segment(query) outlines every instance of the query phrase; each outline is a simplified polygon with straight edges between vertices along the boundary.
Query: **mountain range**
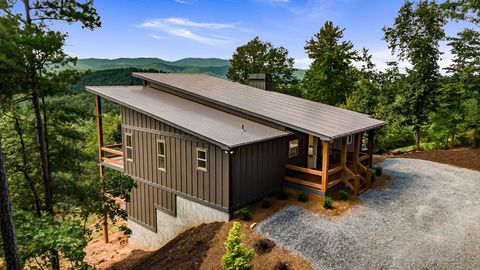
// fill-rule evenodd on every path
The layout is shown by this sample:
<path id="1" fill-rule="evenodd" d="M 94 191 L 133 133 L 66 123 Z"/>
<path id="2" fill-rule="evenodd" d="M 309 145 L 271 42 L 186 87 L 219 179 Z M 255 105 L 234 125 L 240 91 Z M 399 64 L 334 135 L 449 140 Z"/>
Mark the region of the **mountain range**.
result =
<path id="1" fill-rule="evenodd" d="M 157 58 L 128 58 L 108 59 L 90 58 L 78 59 L 76 65 L 70 67 L 79 70 L 90 70 L 94 71 L 103 70 L 117 69 L 134 68 L 144 70 L 155 70 L 173 73 L 200 73 L 207 74 L 219 77 L 225 77 L 230 65 L 229 60 L 217 58 L 185 58 L 175 61 L 168 61 Z M 302 78 L 306 70 L 296 69 L 295 74 L 298 78 Z"/>

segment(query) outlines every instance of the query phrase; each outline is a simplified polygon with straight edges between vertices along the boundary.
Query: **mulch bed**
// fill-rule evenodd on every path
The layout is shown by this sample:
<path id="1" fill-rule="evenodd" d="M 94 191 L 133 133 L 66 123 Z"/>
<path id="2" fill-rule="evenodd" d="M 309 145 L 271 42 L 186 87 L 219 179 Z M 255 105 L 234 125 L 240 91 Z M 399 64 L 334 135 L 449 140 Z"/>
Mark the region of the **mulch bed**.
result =
<path id="1" fill-rule="evenodd" d="M 480 148 L 458 148 L 454 149 L 446 150 L 424 151 L 407 153 L 400 155 L 394 157 L 407 158 L 420 159 L 432 161 L 440 163 L 448 164 L 464 168 L 480 171 Z"/>
<path id="2" fill-rule="evenodd" d="M 161 248 L 155 251 L 139 257 L 135 252 L 124 260 L 112 265 L 109 270 L 119 270 L 136 269 L 140 270 L 155 269 L 199 269 L 210 247 L 211 241 L 223 225 L 223 222 L 213 222 L 215 223 L 204 224 L 190 229 L 180 234 Z"/>

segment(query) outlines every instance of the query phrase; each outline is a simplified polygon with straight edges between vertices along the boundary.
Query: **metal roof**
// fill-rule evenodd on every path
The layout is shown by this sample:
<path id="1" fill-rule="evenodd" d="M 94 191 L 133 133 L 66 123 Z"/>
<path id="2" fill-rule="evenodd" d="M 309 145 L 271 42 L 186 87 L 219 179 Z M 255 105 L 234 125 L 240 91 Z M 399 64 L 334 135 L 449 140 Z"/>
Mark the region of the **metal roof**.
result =
<path id="1" fill-rule="evenodd" d="M 216 144 L 227 149 L 256 142 L 289 135 L 291 133 L 254 122 L 189 100 L 161 91 L 149 87 L 135 86 L 86 86 L 88 91 L 145 114 L 174 126 L 182 130 L 205 140 Z M 244 131 L 241 130 L 243 125 Z"/>
<path id="2" fill-rule="evenodd" d="M 145 73 L 133 73 L 134 76 L 192 96 L 216 104 L 223 105 L 249 115 L 274 123 L 317 136 L 324 140 L 330 140 L 359 132 L 378 128 L 384 125 L 384 122 L 373 118 L 365 114 L 359 113 L 336 107 L 275 92 L 262 90 L 223 79 L 203 74 Z"/>

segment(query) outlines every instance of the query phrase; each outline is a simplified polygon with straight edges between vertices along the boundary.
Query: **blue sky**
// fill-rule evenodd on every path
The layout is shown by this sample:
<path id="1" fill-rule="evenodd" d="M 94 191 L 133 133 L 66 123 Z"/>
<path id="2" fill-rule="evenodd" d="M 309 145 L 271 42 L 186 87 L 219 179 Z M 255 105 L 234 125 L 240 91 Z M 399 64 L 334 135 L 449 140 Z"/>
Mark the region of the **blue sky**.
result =
<path id="1" fill-rule="evenodd" d="M 168 60 L 176 60 L 186 57 L 216 57 L 228 59 L 237 47 L 245 43 L 256 36 L 277 46 L 283 46 L 287 48 L 291 57 L 295 58 L 297 68 L 307 68 L 309 62 L 303 48 L 306 40 L 318 32 L 327 19 L 346 29 L 344 38 L 352 41 L 357 49 L 367 47 L 373 55 L 374 61 L 381 70 L 387 61 L 393 59 L 382 37 L 382 27 L 393 23 L 394 18 L 403 1 L 399 0 L 245 0 L 135 0 L 96 0 L 95 4 L 102 21 L 102 27 L 93 31 L 83 29 L 77 25 L 56 25 L 56 27 L 69 33 L 66 50 L 70 55 L 82 58 L 156 57 Z M 450 61 L 448 53 L 442 61 L 442 67 Z M 450 26 L 450 32 L 455 32 L 459 26 Z"/>

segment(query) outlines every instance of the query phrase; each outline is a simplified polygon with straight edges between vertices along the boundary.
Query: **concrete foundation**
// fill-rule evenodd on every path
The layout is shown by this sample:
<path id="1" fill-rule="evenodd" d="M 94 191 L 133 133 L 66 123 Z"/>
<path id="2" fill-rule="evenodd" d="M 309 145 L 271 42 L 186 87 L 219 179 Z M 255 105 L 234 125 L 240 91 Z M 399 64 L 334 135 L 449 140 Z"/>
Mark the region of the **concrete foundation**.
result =
<path id="1" fill-rule="evenodd" d="M 218 210 L 192 201 L 176 195 L 177 203 L 177 216 L 175 217 L 163 212 L 159 210 L 156 210 L 157 220 L 157 233 L 131 220 L 128 220 L 128 226 L 132 231 L 132 235 L 130 236 L 129 243 L 135 246 L 148 249 L 158 249 L 180 233 L 189 228 L 200 224 L 218 221 L 229 221 L 229 214 Z"/>

